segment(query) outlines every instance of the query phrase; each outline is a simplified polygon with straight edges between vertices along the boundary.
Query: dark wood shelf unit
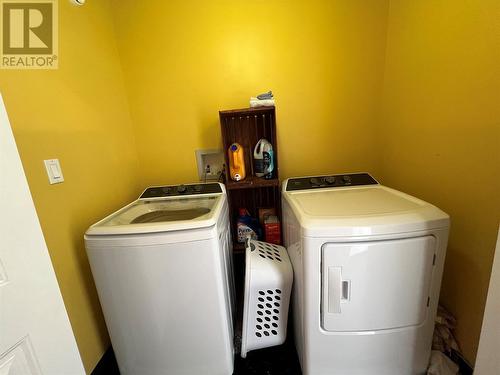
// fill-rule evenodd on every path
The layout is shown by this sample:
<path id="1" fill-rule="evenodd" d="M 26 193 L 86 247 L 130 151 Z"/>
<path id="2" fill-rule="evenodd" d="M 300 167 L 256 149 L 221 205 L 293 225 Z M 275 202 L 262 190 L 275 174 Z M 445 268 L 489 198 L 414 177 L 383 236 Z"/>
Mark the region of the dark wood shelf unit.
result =
<path id="1" fill-rule="evenodd" d="M 236 242 L 236 224 L 239 208 L 246 208 L 252 216 L 258 217 L 258 208 L 274 207 L 281 222 L 281 200 L 280 189 L 275 107 L 261 107 L 219 111 L 222 141 L 226 166 L 226 183 L 229 205 L 233 243 L 233 250 L 241 253 L 244 249 L 243 245 Z M 272 144 L 275 167 L 273 178 L 268 180 L 254 176 L 253 151 L 260 138 L 265 138 Z M 230 179 L 229 172 L 229 167 L 228 149 L 233 142 L 239 143 L 244 148 L 246 176 L 244 180 L 237 182 Z"/>
<path id="2" fill-rule="evenodd" d="M 259 107 L 234 110 L 220 111 L 219 113 L 221 126 L 222 144 L 225 156 L 226 166 L 229 166 L 227 151 L 230 145 L 235 142 L 239 143 L 244 149 L 244 155 L 246 171 L 246 179 L 238 182 L 233 182 L 244 185 L 247 178 L 252 180 L 260 178 L 254 177 L 253 150 L 258 141 L 262 138 L 266 138 L 273 146 L 275 166 L 275 178 L 279 177 L 277 173 L 279 165 L 278 160 L 278 154 L 276 134 L 275 107 Z M 229 168 L 226 168 L 226 181 L 232 181 L 229 176 Z"/>
<path id="3" fill-rule="evenodd" d="M 233 245 L 233 253 L 238 253 L 236 254 L 244 253 L 245 247 L 245 245 L 241 243 L 234 242 Z"/>

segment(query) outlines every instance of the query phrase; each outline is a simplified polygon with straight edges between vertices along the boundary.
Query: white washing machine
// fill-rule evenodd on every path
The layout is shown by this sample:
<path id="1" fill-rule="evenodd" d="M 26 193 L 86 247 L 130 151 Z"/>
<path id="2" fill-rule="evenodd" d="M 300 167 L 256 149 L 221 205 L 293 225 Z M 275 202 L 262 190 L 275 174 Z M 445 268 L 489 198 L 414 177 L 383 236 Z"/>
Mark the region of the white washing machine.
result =
<path id="1" fill-rule="evenodd" d="M 295 342 L 304 375 L 393 375 L 426 374 L 438 301 L 449 228 L 449 216 L 435 206 L 403 193 L 378 184 L 369 174 L 356 174 L 294 178 L 285 181 L 282 186 L 284 239 L 294 270 L 293 310 Z"/>
<path id="2" fill-rule="evenodd" d="M 230 375 L 233 371 L 233 344 L 234 288 L 228 208 L 224 185 L 216 183 L 155 187 L 146 189 L 140 198 L 89 228 L 85 235 L 86 249 L 114 351 L 122 375 L 191 375 L 195 374 Z"/>

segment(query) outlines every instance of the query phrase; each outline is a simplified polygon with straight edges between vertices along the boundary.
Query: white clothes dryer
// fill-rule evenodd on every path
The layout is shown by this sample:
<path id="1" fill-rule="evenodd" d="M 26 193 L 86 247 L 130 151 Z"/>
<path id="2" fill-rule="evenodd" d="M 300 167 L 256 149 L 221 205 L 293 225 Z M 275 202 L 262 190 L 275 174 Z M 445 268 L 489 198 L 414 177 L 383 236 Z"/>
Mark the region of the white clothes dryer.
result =
<path id="1" fill-rule="evenodd" d="M 86 249 L 106 322 L 121 374 L 126 375 L 154 375 L 165 374 L 188 375 L 199 374 L 230 375 L 233 371 L 234 286 L 228 208 L 224 185 L 216 183 L 155 187 L 146 189 L 137 200 L 90 227 L 85 235 Z"/>
<path id="2" fill-rule="evenodd" d="M 367 173 L 295 178 L 284 181 L 282 188 L 284 241 L 294 268 L 294 285 L 292 295 L 295 341 L 301 365 L 304 375 L 402 375 L 425 374 L 430 354 L 434 323 L 438 302 L 449 229 L 449 216 L 438 208 L 419 199 L 381 185 Z"/>

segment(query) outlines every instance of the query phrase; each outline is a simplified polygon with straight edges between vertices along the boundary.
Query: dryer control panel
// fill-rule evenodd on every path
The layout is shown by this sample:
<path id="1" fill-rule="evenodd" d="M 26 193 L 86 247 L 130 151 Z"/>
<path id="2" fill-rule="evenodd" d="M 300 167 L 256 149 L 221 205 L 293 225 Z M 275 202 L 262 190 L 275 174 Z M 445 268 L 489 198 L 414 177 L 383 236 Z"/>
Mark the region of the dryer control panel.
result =
<path id="1" fill-rule="evenodd" d="M 207 194 L 222 193 L 222 187 L 217 183 L 202 183 L 198 184 L 183 184 L 179 185 L 167 186 L 151 187 L 146 189 L 139 198 L 156 198 L 176 196 L 189 195 L 196 195 Z"/>
<path id="2" fill-rule="evenodd" d="M 286 187 L 286 191 L 305 190 L 323 188 L 333 188 L 366 185 L 373 185 L 378 183 L 374 178 L 367 173 L 355 173 L 353 174 L 332 175 L 296 178 L 289 179 Z"/>

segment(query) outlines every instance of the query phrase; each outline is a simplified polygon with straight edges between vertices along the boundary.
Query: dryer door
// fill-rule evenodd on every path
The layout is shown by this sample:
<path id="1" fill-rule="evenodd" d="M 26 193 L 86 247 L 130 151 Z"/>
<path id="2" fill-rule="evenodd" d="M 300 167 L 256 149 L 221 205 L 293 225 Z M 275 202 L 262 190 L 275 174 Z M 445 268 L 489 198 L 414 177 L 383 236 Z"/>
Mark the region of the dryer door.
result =
<path id="1" fill-rule="evenodd" d="M 431 283 L 436 241 L 433 236 L 383 241 L 347 243 L 329 243 L 322 246 L 322 299 L 321 303 L 322 325 L 325 330 L 343 332 L 381 330 L 419 325 L 425 321 L 427 314 L 429 291 Z"/>

